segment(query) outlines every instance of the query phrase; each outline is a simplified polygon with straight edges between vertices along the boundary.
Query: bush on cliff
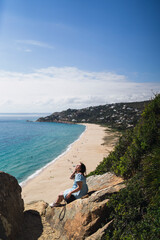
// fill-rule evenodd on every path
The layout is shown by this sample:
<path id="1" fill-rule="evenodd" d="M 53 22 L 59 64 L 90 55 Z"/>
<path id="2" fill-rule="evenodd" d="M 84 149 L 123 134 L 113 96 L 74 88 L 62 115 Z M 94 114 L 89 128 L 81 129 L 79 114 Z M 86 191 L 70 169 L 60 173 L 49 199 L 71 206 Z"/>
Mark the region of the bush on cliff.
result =
<path id="1" fill-rule="evenodd" d="M 151 240 L 152 239 L 156 240 L 160 239 L 160 94 L 158 94 L 145 109 L 139 122 L 134 129 L 125 133 L 119 140 L 119 142 L 114 151 L 106 158 L 100 164 L 92 174 L 102 174 L 108 171 L 114 172 L 117 175 L 122 177 L 127 180 L 127 187 L 116 195 L 112 196 L 108 204 L 111 210 L 111 215 L 109 220 L 114 218 L 114 222 L 112 228 L 110 228 L 106 234 L 105 239 L 128 239 L 147 239 Z"/>

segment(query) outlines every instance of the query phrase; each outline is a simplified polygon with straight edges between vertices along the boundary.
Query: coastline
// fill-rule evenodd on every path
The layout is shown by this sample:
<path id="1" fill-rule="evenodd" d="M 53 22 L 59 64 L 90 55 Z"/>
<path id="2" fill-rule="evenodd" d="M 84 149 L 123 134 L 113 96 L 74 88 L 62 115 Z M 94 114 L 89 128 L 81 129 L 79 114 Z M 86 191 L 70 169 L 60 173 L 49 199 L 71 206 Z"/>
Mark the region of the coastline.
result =
<path id="1" fill-rule="evenodd" d="M 54 159 L 50 162 L 45 165 L 45 166 L 40 169 L 36 170 L 36 172 L 31 175 L 25 180 L 18 184 L 23 188 L 28 182 L 29 182 L 37 176 L 48 167 L 54 163 L 60 158 L 67 153 L 75 142 L 78 141 L 85 132 L 86 130 L 86 126 L 85 129 L 76 140 L 69 145 L 68 145 L 67 149 Z M 80 125 L 84 125 L 86 124 L 82 124 Z"/>
<path id="2" fill-rule="evenodd" d="M 87 169 L 87 173 L 91 172 L 91 171 L 95 170 L 96 166 L 108 155 L 110 151 L 112 151 L 114 145 L 112 141 L 106 145 L 104 145 L 104 137 L 107 137 L 107 133 L 105 132 L 106 128 L 99 125 L 93 124 L 83 124 L 87 127 L 77 140 L 70 145 L 66 151 L 46 166 L 33 178 L 28 180 L 24 186 L 22 183 L 22 196 L 25 203 L 29 203 L 34 201 L 43 200 L 49 203 L 55 201 L 59 192 L 63 191 L 66 189 L 71 187 L 73 183 L 70 179 L 70 176 L 74 169 L 77 164 L 81 161 L 86 165 Z"/>

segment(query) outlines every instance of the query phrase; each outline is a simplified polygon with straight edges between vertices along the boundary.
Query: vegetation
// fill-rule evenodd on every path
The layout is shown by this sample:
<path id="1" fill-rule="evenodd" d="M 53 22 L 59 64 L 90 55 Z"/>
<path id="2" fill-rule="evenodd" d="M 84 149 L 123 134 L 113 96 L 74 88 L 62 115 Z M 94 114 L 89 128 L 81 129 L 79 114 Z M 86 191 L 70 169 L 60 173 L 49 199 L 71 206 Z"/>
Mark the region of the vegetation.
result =
<path id="1" fill-rule="evenodd" d="M 127 187 L 119 192 L 118 194 L 111 196 L 108 206 L 111 211 L 110 217 L 106 221 L 114 219 L 113 223 L 107 231 L 104 239 L 119 240 L 135 240 L 139 239 L 143 240 L 156 240 L 160 239 L 160 94 L 158 94 L 145 109 L 138 123 L 134 129 L 128 130 L 120 137 L 119 142 L 112 153 L 100 163 L 94 172 L 90 173 L 90 175 L 95 174 L 102 174 L 108 171 L 114 172 L 117 175 L 123 177 L 126 182 Z"/>
<path id="2" fill-rule="evenodd" d="M 106 125 L 119 130 L 123 130 L 127 128 L 131 128 L 135 126 L 140 117 L 142 112 L 144 109 L 145 105 L 149 103 L 151 101 L 145 101 L 143 102 L 121 103 L 109 104 L 97 106 L 89 107 L 81 109 L 69 109 L 65 111 L 60 112 L 56 112 L 50 115 L 50 116 L 40 118 L 36 121 L 43 122 L 53 122 L 74 123 L 85 123 L 83 122 L 92 123 L 104 124 Z"/>

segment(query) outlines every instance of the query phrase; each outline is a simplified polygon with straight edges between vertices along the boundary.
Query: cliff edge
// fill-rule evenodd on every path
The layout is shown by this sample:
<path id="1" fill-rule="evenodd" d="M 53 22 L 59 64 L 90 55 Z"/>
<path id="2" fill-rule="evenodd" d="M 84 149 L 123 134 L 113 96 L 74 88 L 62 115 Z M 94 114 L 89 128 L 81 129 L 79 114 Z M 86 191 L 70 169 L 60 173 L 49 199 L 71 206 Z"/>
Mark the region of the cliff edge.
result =
<path id="1" fill-rule="evenodd" d="M 107 173 L 103 175 L 92 176 L 87 179 L 89 188 L 88 194 L 84 197 L 66 205 L 65 203 L 60 207 L 54 208 L 50 208 L 48 204 L 43 201 L 33 202 L 25 206 L 25 212 L 23 201 L 21 197 L 21 188 L 18 184 L 17 180 L 12 176 L 1 171 L 0 176 L 0 202 L 1 200 L 0 209 L 0 239 L 5 240 L 33 240 L 40 239 L 38 240 L 71 239 L 100 239 L 105 233 L 106 228 L 113 222 L 111 221 L 108 222 L 104 210 L 106 213 L 107 207 L 108 197 L 124 188 L 125 186 L 122 179 L 110 173 Z M 108 208 L 108 214 L 110 212 Z"/>

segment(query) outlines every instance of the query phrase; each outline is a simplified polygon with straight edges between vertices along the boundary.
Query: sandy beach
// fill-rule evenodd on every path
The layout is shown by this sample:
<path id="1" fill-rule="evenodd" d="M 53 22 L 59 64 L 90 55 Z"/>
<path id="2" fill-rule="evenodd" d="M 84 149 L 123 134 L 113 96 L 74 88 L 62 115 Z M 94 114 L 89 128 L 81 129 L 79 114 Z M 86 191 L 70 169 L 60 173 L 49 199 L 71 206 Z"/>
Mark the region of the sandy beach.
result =
<path id="1" fill-rule="evenodd" d="M 85 124 L 86 128 L 85 132 L 81 136 L 78 140 L 74 142 L 69 150 L 55 161 L 47 167 L 38 175 L 34 178 L 28 181 L 22 188 L 22 196 L 25 203 L 29 203 L 33 201 L 42 200 L 49 203 L 56 200 L 58 193 L 66 189 L 71 187 L 73 183 L 73 180 L 70 180 L 70 176 L 74 169 L 77 164 L 81 161 L 86 165 L 87 169 L 87 173 L 88 173 L 94 170 L 98 164 L 98 163 L 102 161 L 104 157 L 106 157 L 113 148 L 114 144 L 113 139 L 107 142 L 107 145 L 104 145 L 104 137 L 108 137 L 113 133 L 109 132 L 105 132 L 106 128 L 95 124 Z"/>

